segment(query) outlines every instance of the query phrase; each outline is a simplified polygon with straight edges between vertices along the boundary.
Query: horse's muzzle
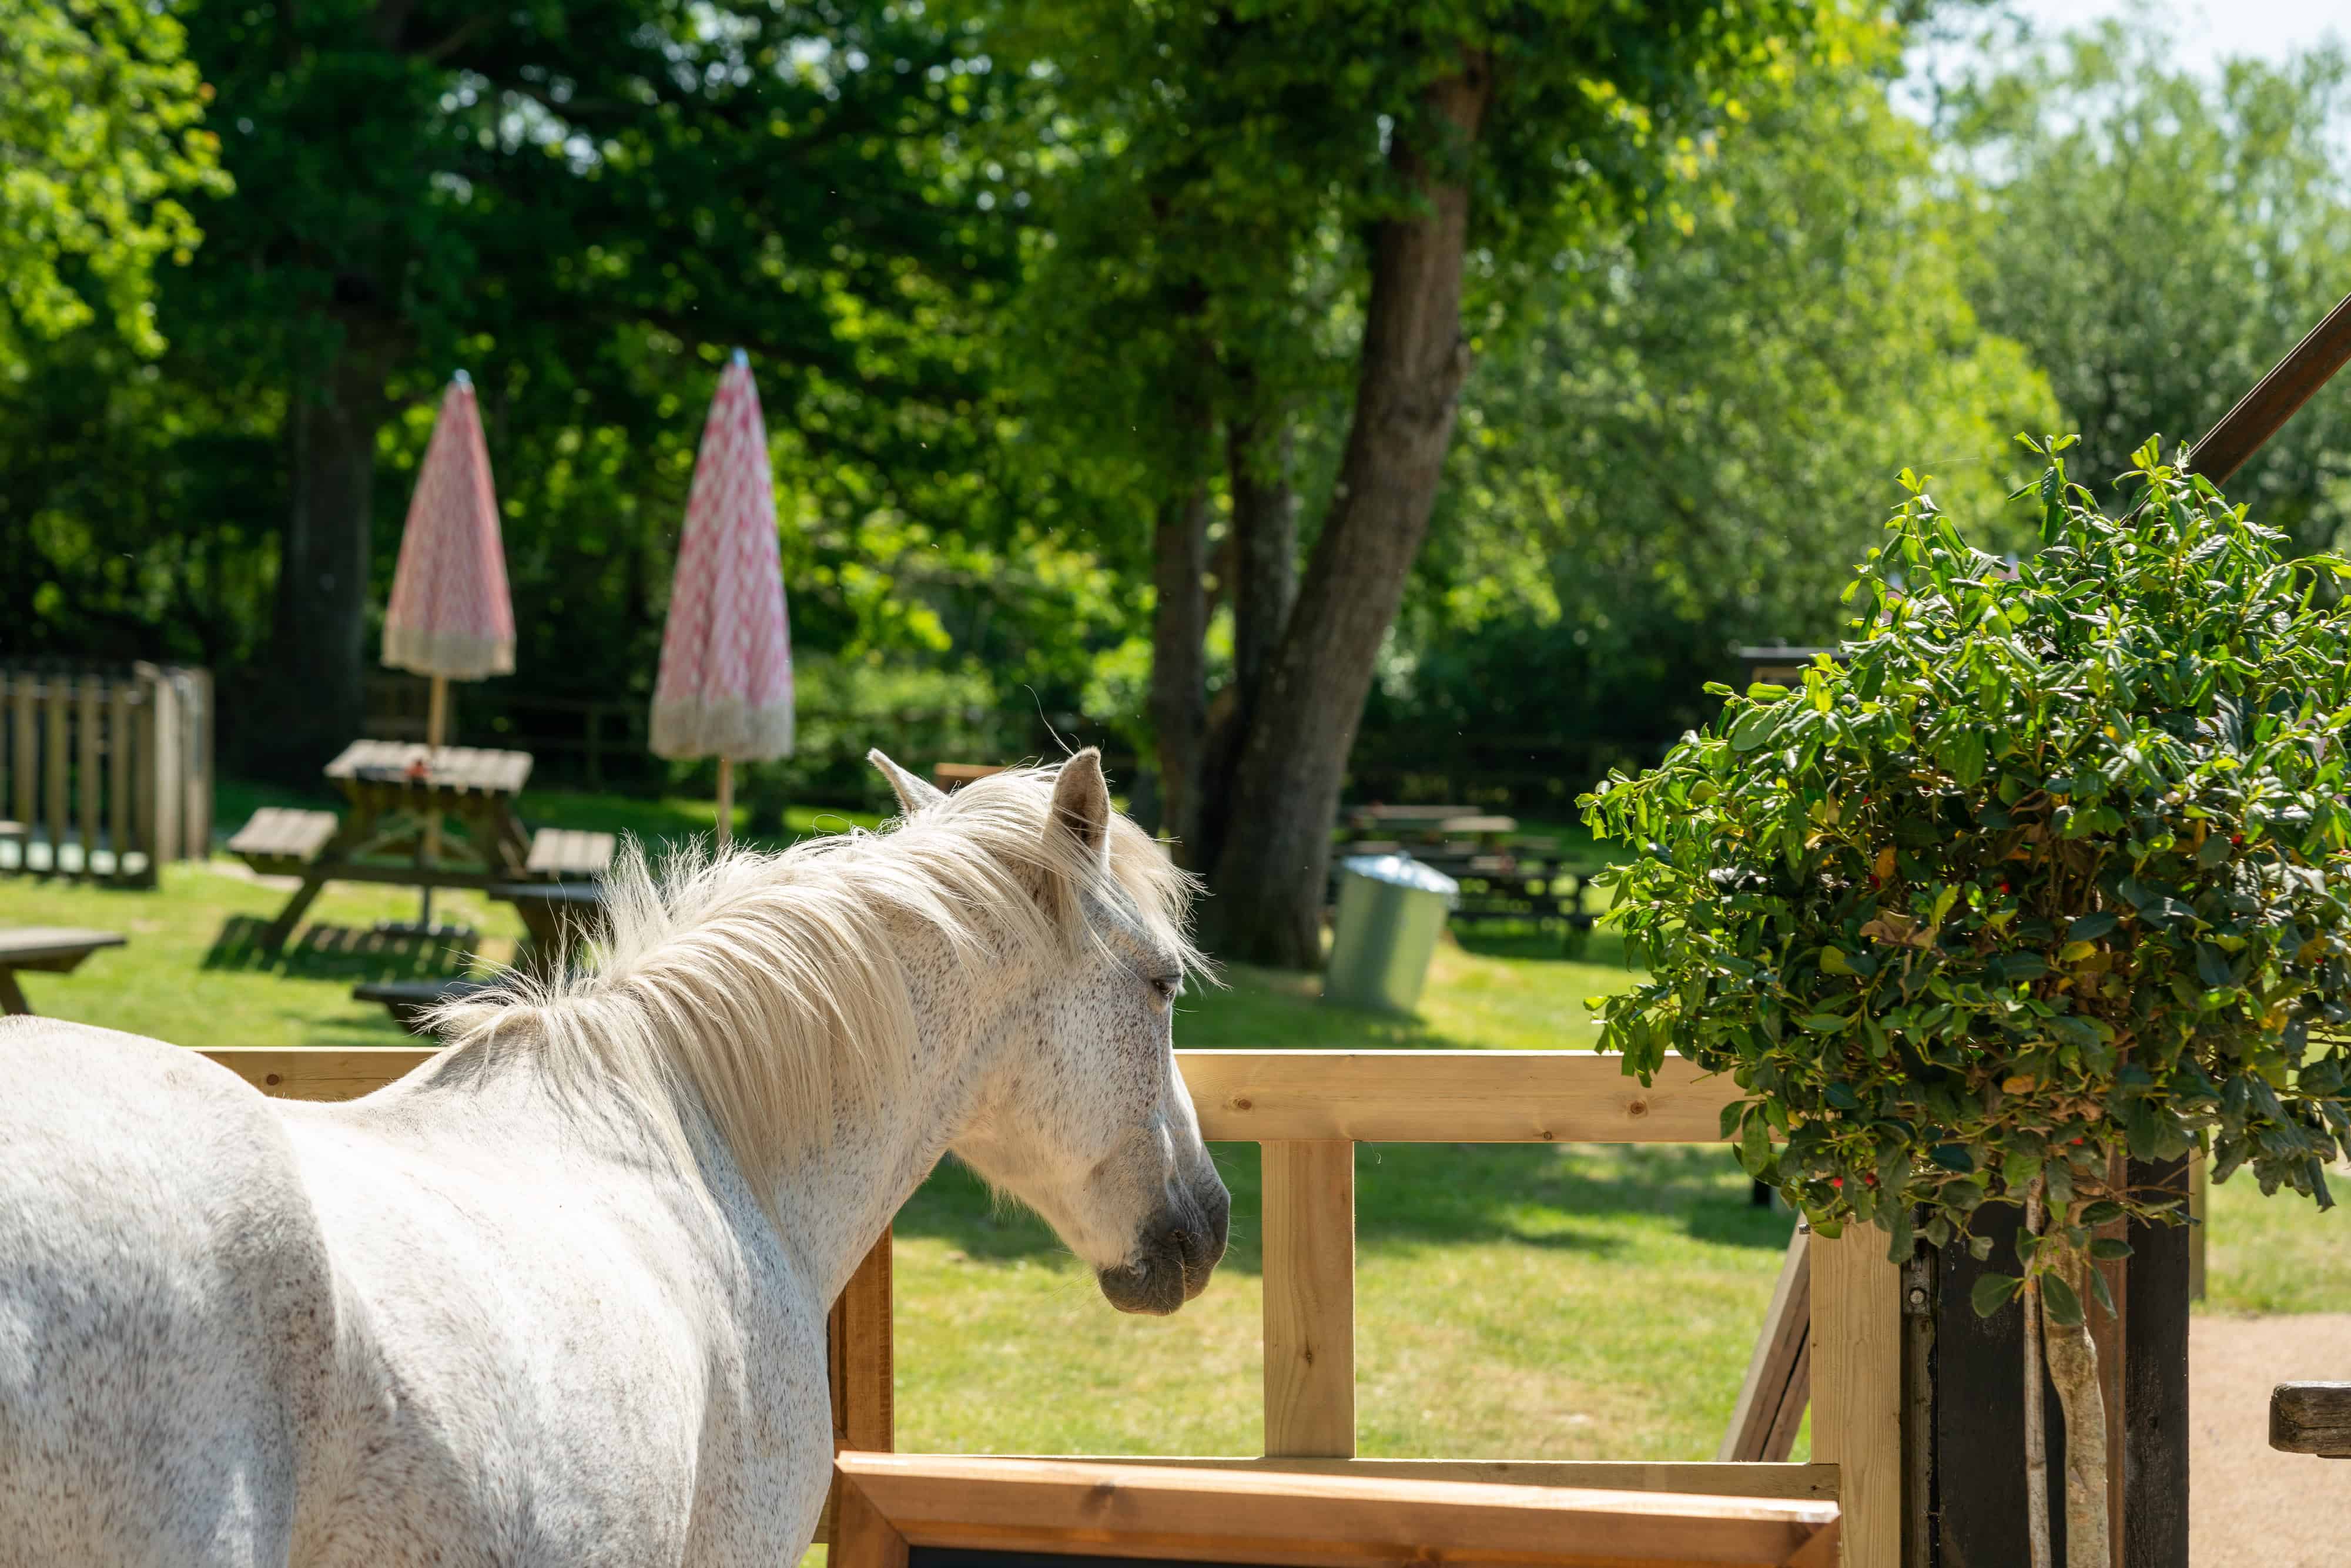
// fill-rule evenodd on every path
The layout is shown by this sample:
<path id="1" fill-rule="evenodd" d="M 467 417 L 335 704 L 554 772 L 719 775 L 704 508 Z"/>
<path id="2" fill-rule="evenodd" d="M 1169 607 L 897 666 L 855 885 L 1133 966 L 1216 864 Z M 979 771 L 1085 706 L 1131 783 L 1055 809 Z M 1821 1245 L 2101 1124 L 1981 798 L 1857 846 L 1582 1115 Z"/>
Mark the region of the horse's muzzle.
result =
<path id="1" fill-rule="evenodd" d="M 1224 1253 L 1228 1237 L 1230 1198 L 1220 1182 L 1215 1182 L 1209 1190 L 1186 1195 L 1160 1211 L 1148 1228 L 1136 1262 L 1098 1272 L 1098 1283 L 1107 1301 L 1123 1312 L 1152 1315 L 1169 1315 L 1205 1290 L 1213 1270 Z"/>

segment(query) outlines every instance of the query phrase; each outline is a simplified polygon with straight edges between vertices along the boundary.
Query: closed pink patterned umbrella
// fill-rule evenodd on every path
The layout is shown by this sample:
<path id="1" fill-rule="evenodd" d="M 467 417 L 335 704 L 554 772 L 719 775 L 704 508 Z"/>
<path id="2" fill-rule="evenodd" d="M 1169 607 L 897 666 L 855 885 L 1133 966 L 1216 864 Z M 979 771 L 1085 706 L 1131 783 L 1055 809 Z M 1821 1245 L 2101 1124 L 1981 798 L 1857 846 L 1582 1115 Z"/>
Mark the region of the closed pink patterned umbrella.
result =
<path id="1" fill-rule="evenodd" d="M 444 394 L 409 509 L 385 622 L 381 663 L 435 678 L 474 680 L 513 672 L 515 630 L 490 467 L 471 379 L 460 370 Z"/>
<path id="2" fill-rule="evenodd" d="M 445 740 L 448 679 L 477 680 L 514 670 L 515 629 L 491 472 L 472 382 L 461 369 L 445 391 L 408 512 L 385 622 L 381 663 L 431 677 L 427 744 L 437 751 Z M 438 860 L 441 823 L 435 819 L 425 825 L 423 852 L 428 860 Z M 423 925 L 430 928 L 431 888 L 423 891 Z"/>
<path id="3" fill-rule="evenodd" d="M 759 400 L 745 356 L 738 350 L 722 377 L 705 421 L 680 545 L 651 718 L 651 748 L 667 758 L 716 757 L 719 764 L 718 838 L 722 847 L 731 836 L 733 762 L 772 759 L 791 754 L 793 744 L 793 680 L 773 483 Z"/>

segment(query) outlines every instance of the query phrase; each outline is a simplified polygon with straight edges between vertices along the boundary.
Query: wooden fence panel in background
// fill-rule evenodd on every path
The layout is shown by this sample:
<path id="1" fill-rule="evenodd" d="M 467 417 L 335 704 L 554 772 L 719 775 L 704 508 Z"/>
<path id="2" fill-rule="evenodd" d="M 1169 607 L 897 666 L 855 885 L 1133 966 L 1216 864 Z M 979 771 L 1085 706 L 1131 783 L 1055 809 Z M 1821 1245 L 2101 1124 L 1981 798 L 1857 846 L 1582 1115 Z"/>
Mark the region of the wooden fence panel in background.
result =
<path id="1" fill-rule="evenodd" d="M 116 671 L 26 665 L 0 669 L 0 802 L 22 831 L 11 831 L 0 872 L 152 884 L 162 862 L 205 857 L 210 852 L 212 778 L 211 682 L 207 672 L 141 664 Z"/>

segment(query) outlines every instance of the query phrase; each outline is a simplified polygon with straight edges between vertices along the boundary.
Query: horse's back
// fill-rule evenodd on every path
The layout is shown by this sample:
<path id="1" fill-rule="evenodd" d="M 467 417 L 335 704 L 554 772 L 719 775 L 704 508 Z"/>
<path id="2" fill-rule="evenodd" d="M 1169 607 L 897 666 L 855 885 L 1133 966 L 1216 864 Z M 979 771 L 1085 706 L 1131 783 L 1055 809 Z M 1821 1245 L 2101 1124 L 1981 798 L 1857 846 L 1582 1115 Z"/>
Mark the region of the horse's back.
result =
<path id="1" fill-rule="evenodd" d="M 298 1457 L 323 1398 L 334 1326 L 334 1288 L 326 1249 L 284 1131 L 267 1101 L 198 1054 L 140 1037 L 45 1019 L 0 1019 L 0 1565 L 285 1563 L 293 1539 Z"/>

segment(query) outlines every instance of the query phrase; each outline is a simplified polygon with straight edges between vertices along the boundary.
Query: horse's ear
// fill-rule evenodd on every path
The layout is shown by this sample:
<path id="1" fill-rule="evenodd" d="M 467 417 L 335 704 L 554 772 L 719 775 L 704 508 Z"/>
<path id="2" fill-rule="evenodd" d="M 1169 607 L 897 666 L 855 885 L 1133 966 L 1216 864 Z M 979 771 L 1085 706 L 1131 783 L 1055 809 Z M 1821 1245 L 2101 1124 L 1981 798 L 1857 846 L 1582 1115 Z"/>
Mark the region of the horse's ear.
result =
<path id="1" fill-rule="evenodd" d="M 1048 831 L 1067 831 L 1091 857 L 1107 860 L 1112 808 L 1098 748 L 1090 747 L 1071 757 L 1059 769 L 1052 798 L 1051 821 Z"/>
<path id="2" fill-rule="evenodd" d="M 903 814 L 911 817 L 928 806 L 945 799 L 944 791 L 898 765 L 877 747 L 869 751 L 868 759 L 887 779 L 900 803 Z"/>

